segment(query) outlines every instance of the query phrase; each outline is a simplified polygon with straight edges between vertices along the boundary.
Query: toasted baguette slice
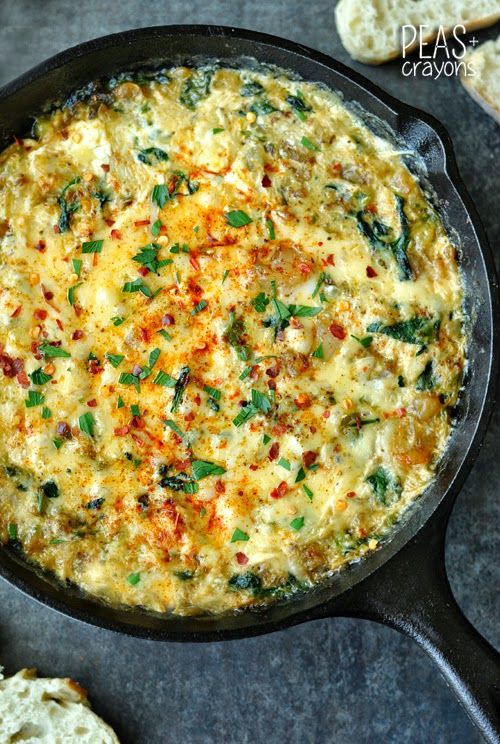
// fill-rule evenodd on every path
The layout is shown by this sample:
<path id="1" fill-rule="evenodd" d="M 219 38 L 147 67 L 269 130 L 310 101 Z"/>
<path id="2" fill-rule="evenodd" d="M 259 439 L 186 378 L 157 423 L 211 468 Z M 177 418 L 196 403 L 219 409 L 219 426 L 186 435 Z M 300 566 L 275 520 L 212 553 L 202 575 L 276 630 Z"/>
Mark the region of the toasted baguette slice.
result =
<path id="1" fill-rule="evenodd" d="M 488 41 L 477 48 L 468 52 L 465 59 L 467 63 L 466 69 L 468 73 L 461 69 L 461 81 L 467 92 L 500 124 L 500 36 L 495 40 Z M 474 75 L 470 75 L 470 68 L 474 70 Z"/>
<path id="2" fill-rule="evenodd" d="M 0 744 L 8 744 L 21 741 L 26 744 L 119 744 L 119 740 L 111 728 L 95 714 L 91 711 L 85 690 L 68 678 L 36 678 L 36 669 L 23 669 L 10 678 L 4 678 L 0 667 Z"/>
<path id="3" fill-rule="evenodd" d="M 336 6 L 335 15 L 337 28 L 343 45 L 353 58 L 368 64 L 379 64 L 402 55 L 401 29 L 403 25 L 410 24 L 416 27 L 426 24 L 430 27 L 424 41 L 431 42 L 436 38 L 440 24 L 446 29 L 446 35 L 451 34 L 455 25 L 461 24 L 469 31 L 493 24 L 500 18 L 500 0 L 340 0 Z M 419 42 L 417 38 L 412 48 L 416 48 Z"/>

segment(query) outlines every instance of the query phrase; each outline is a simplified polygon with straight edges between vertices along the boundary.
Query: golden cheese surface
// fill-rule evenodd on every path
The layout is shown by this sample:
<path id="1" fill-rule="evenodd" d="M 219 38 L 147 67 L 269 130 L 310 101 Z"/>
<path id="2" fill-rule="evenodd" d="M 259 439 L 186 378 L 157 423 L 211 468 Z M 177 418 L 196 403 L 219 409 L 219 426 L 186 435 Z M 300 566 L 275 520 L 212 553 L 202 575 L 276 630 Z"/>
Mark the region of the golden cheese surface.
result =
<path id="1" fill-rule="evenodd" d="M 104 601 L 182 614 L 215 613 L 269 601 L 303 589 L 373 549 L 429 483 L 448 440 L 465 364 L 462 282 L 454 250 L 437 215 L 394 146 L 376 136 L 327 89 L 274 72 L 207 68 L 177 68 L 150 79 L 125 79 L 98 88 L 37 120 L 33 138 L 19 139 L 0 155 L 0 539 L 21 548 L 30 560 Z"/>

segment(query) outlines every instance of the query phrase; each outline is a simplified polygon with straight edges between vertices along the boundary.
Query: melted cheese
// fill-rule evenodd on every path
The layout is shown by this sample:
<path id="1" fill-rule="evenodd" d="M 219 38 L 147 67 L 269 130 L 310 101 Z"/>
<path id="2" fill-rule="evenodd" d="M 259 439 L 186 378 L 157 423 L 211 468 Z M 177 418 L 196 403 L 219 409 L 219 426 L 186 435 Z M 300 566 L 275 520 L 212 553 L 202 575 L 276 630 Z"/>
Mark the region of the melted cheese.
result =
<path id="1" fill-rule="evenodd" d="M 16 142 L 0 156 L 0 411 L 0 536 L 18 542 L 32 561 L 105 601 L 180 613 L 219 612 L 269 600 L 310 585 L 377 546 L 392 525 L 428 485 L 450 435 L 450 408 L 456 404 L 466 358 L 461 314 L 463 291 L 454 251 L 435 212 L 392 145 L 374 136 L 332 93 L 314 84 L 293 82 L 284 75 L 223 69 L 195 71 L 182 68 L 144 85 L 123 81 L 93 99 L 60 109 L 37 122 L 37 138 Z"/>

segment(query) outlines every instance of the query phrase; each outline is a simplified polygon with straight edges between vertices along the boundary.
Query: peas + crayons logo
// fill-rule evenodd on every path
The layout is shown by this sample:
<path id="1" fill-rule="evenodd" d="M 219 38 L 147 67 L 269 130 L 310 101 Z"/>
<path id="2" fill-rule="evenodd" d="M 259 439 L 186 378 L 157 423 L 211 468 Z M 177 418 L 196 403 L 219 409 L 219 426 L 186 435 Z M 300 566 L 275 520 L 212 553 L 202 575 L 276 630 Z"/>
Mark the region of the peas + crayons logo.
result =
<path id="1" fill-rule="evenodd" d="M 475 75 L 474 69 L 470 62 L 466 59 L 467 47 L 461 37 L 466 33 L 466 28 L 460 24 L 453 27 L 451 34 L 444 26 L 440 25 L 436 36 L 433 28 L 428 25 L 422 25 L 416 26 L 408 24 L 401 27 L 402 54 L 403 59 L 402 68 L 403 77 L 415 77 L 419 75 L 436 79 L 443 77 L 452 77 L 460 74 L 471 77 Z M 409 55 L 418 48 L 418 59 L 408 59 Z M 474 36 L 469 42 L 473 47 L 479 42 Z M 433 40 L 429 41 L 432 35 Z"/>

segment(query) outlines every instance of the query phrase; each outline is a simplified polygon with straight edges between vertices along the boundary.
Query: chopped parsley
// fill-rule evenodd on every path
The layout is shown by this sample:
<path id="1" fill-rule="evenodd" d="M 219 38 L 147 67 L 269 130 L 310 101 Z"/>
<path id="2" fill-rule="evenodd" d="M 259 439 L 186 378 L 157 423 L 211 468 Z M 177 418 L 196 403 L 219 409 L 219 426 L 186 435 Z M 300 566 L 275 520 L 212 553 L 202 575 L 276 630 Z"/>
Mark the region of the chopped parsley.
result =
<path id="1" fill-rule="evenodd" d="M 302 529 L 304 525 L 305 519 L 303 516 L 293 519 L 290 523 L 290 525 L 294 530 L 298 531 Z"/>
<path id="2" fill-rule="evenodd" d="M 148 285 L 144 282 L 142 278 L 138 278 L 136 279 L 125 283 L 122 289 L 123 292 L 128 293 L 140 292 L 147 297 L 150 298 L 153 296 L 151 290 Z"/>
<path id="3" fill-rule="evenodd" d="M 109 353 L 105 353 L 104 357 L 108 360 L 113 367 L 116 368 L 121 364 L 125 356 L 121 355 L 113 354 Z"/>
<path id="4" fill-rule="evenodd" d="M 226 213 L 225 218 L 226 223 L 232 227 L 237 228 L 245 226 L 253 222 L 252 218 L 242 210 L 234 210 Z"/>
<path id="5" fill-rule="evenodd" d="M 130 585 L 134 586 L 138 584 L 140 582 L 141 576 L 140 572 L 132 572 L 134 573 L 130 573 L 127 577 L 127 581 Z"/>
<path id="6" fill-rule="evenodd" d="M 82 253 L 84 254 L 97 253 L 101 253 L 104 241 L 102 239 L 98 240 L 91 241 L 82 243 Z"/>
<path id="7" fill-rule="evenodd" d="M 95 420 L 93 416 L 90 412 L 87 412 L 79 417 L 79 427 L 82 432 L 92 437 L 94 433 Z"/>
<path id="8" fill-rule="evenodd" d="M 158 253 L 161 248 L 159 244 L 152 242 L 139 249 L 140 252 L 133 256 L 132 259 L 151 271 L 152 272 L 158 274 L 160 268 L 173 263 L 173 258 L 158 260 Z"/>
<path id="9" fill-rule="evenodd" d="M 52 376 L 44 372 L 42 368 L 40 367 L 28 375 L 34 385 L 42 385 L 48 382 L 52 379 Z"/>
<path id="10" fill-rule="evenodd" d="M 308 138 L 304 135 L 301 139 L 301 144 L 307 148 L 308 149 L 314 151 L 319 151 L 320 149 L 319 147 Z"/>
<path id="11" fill-rule="evenodd" d="M 165 372 L 160 370 L 157 374 L 153 381 L 153 384 L 166 387 L 173 388 L 176 386 L 176 380 L 171 376 Z"/>
<path id="12" fill-rule="evenodd" d="M 215 475 L 223 475 L 226 471 L 224 468 L 211 462 L 199 460 L 194 460 L 192 463 L 192 468 L 193 476 L 197 481 L 202 479 L 208 476 Z"/>
<path id="13" fill-rule="evenodd" d="M 40 392 L 32 390 L 29 390 L 27 394 L 29 396 L 25 400 L 25 404 L 26 408 L 29 408 L 41 405 L 45 401 L 45 396 Z"/>
<path id="14" fill-rule="evenodd" d="M 208 304 L 206 300 L 201 300 L 193 309 L 190 314 L 194 316 L 203 310 L 208 306 Z"/>
<path id="15" fill-rule="evenodd" d="M 77 276 L 79 279 L 80 275 L 82 266 L 82 260 L 73 258 L 72 260 L 72 264 L 74 272 Z"/>
<path id="16" fill-rule="evenodd" d="M 71 355 L 60 347 L 52 345 L 47 341 L 43 341 L 38 347 L 38 351 L 46 358 L 52 357 L 65 358 L 69 358 Z"/>
<path id="17" fill-rule="evenodd" d="M 236 528 L 233 533 L 232 537 L 231 538 L 231 543 L 239 542 L 243 541 L 247 541 L 250 539 L 248 534 L 238 528 Z"/>
<path id="18" fill-rule="evenodd" d="M 369 347 L 372 343 L 373 339 L 373 336 L 368 336 L 361 338 L 358 337 L 351 333 L 351 337 L 355 340 L 362 346 L 365 348 Z"/>

